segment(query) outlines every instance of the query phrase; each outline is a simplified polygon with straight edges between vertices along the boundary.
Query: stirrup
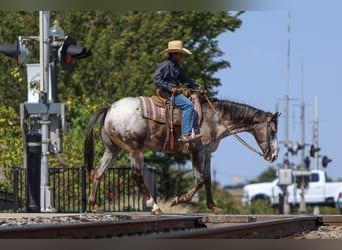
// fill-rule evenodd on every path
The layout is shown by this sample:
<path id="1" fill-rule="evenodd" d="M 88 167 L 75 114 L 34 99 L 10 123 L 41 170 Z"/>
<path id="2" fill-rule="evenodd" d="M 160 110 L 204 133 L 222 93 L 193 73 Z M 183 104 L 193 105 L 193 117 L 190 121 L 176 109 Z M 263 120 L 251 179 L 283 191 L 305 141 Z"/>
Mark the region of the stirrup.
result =
<path id="1" fill-rule="evenodd" d="M 182 136 L 179 138 L 179 141 L 184 143 L 189 142 L 193 140 L 199 139 L 202 138 L 202 134 L 197 134 L 193 137 L 190 133 L 190 135 Z"/>

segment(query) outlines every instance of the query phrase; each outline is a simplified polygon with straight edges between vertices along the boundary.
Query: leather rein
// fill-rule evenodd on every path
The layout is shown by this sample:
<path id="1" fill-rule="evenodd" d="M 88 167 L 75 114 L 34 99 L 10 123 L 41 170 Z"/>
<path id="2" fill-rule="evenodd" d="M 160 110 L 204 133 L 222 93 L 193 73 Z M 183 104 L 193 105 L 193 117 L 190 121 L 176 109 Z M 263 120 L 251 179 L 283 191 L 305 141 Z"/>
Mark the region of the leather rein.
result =
<path id="1" fill-rule="evenodd" d="M 241 137 L 234 133 L 231 133 L 228 127 L 224 122 L 222 118 L 218 115 L 218 111 L 217 111 L 209 98 L 206 93 L 201 93 L 201 91 L 199 90 L 193 90 L 192 88 L 192 91 L 198 92 L 204 95 L 210 106 L 213 110 L 215 113 L 219 118 L 221 122 L 226 129 L 229 135 L 233 135 L 239 142 L 248 148 L 252 151 L 261 156 L 264 157 L 264 154 L 256 149 L 250 145 L 244 140 Z"/>

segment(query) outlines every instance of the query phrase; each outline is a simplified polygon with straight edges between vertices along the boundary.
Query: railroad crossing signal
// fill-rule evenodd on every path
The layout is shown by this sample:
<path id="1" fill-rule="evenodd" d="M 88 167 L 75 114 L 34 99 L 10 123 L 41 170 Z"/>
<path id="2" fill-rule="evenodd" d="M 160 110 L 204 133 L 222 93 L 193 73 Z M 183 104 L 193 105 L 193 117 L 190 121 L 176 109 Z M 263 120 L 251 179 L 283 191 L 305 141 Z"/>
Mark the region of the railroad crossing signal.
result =
<path id="1" fill-rule="evenodd" d="M 297 143 L 299 142 L 294 142 L 293 141 L 292 146 L 288 147 L 288 151 L 293 155 L 297 155 L 297 154 L 299 150 L 303 150 L 305 146 L 305 145 Z"/>
<path id="2" fill-rule="evenodd" d="M 59 50 L 59 58 L 61 65 L 62 69 L 68 72 L 72 72 L 75 68 L 77 59 L 82 59 L 91 56 L 91 51 L 85 47 L 76 45 L 76 41 L 71 37 L 67 35 L 65 38 L 63 43 Z"/>
<path id="3" fill-rule="evenodd" d="M 311 145 L 310 150 L 309 152 L 311 157 L 315 157 L 315 153 L 321 150 L 320 149 L 320 148 L 317 147 L 316 149 L 314 145 Z"/>
<path id="4" fill-rule="evenodd" d="M 1 52 L 7 56 L 11 57 L 16 61 L 19 66 L 25 66 L 28 61 L 29 61 L 30 55 L 29 51 L 26 47 L 22 42 L 20 37 L 17 44 L 0 44 L 0 52 Z"/>
<path id="5" fill-rule="evenodd" d="M 327 156 L 323 156 L 322 161 L 322 165 L 325 169 L 328 165 L 332 160 L 333 159 L 329 159 Z"/>

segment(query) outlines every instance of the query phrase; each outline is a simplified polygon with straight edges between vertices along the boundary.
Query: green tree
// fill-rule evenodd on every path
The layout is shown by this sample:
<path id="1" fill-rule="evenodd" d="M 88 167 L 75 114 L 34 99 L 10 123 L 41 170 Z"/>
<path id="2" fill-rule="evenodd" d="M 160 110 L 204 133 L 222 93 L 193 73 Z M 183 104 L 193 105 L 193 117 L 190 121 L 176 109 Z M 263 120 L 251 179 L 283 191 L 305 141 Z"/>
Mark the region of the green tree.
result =
<path id="1" fill-rule="evenodd" d="M 23 150 L 22 137 L 18 115 L 12 107 L 8 108 L 4 105 L 0 103 L 0 112 L 1 116 L 0 121 L 0 167 L 3 171 L 6 178 L 6 182 L 10 182 L 12 174 L 11 167 L 18 166 L 22 166 L 23 160 Z M 1 188 L 1 182 L 0 185 Z"/>
<path id="2" fill-rule="evenodd" d="M 183 66 L 196 82 L 203 85 L 209 90 L 221 85 L 220 80 L 213 77 L 214 73 L 230 66 L 229 62 L 220 59 L 224 52 L 219 49 L 217 37 L 227 31 L 233 31 L 241 26 L 241 21 L 236 17 L 230 16 L 228 12 L 127 12 L 123 13 L 109 12 L 57 12 L 52 16 L 61 20 L 61 25 L 66 32 L 76 39 L 78 43 L 89 48 L 94 52 L 91 57 L 78 62 L 78 68 L 71 74 L 62 74 L 59 84 L 61 97 L 73 95 L 79 96 L 85 94 L 95 100 L 101 98 L 111 102 L 126 96 L 152 95 L 155 91 L 155 87 L 152 83 L 153 75 L 156 66 L 165 58 L 158 53 L 166 48 L 168 40 L 180 39 L 184 41 L 186 47 L 192 51 L 193 55 L 186 58 L 183 62 Z"/>

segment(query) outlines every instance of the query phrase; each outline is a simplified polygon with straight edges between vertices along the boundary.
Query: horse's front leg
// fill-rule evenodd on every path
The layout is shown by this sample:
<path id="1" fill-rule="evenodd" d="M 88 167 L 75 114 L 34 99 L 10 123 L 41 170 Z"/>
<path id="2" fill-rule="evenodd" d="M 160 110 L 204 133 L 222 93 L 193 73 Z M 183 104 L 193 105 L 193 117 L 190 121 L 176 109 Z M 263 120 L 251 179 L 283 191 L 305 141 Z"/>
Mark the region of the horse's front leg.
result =
<path id="1" fill-rule="evenodd" d="M 203 173 L 203 178 L 205 187 L 206 195 L 207 207 L 212 210 L 214 214 L 224 214 L 224 212 L 221 208 L 217 207 L 213 200 L 211 185 L 211 154 L 207 154 L 205 158 Z"/>
<path id="2" fill-rule="evenodd" d="M 198 192 L 198 190 L 202 187 L 203 183 L 202 181 L 196 181 L 196 185 L 189 191 L 187 193 L 180 196 L 176 196 L 172 202 L 171 205 L 171 207 L 177 205 L 181 203 L 185 203 L 190 201 L 194 195 Z"/>
<path id="3" fill-rule="evenodd" d="M 144 165 L 143 156 L 143 152 L 139 151 L 135 151 L 137 152 L 131 152 L 130 154 L 132 173 L 132 177 L 138 186 L 139 190 L 143 195 L 145 199 L 147 207 L 151 207 L 152 209 L 152 214 L 161 214 L 163 213 L 161 209 L 158 206 L 144 182 L 143 177 L 143 163 Z"/>
<path id="4" fill-rule="evenodd" d="M 189 154 L 192 161 L 192 167 L 196 179 L 196 183 L 194 187 L 189 191 L 187 193 L 175 198 L 171 204 L 171 207 L 179 204 L 189 202 L 192 198 L 198 191 L 203 185 L 204 182 L 202 173 L 203 163 L 205 159 L 204 154 L 200 152 L 196 152 L 195 154 L 194 152 Z"/>
<path id="5" fill-rule="evenodd" d="M 171 205 L 172 206 L 190 201 L 196 192 L 201 188 L 204 183 L 205 186 L 207 207 L 212 210 L 214 214 L 222 214 L 224 213 L 222 209 L 216 206 L 213 200 L 211 186 L 211 172 L 210 168 L 211 160 L 211 154 L 200 151 L 201 152 L 193 152 L 190 156 L 192 160 L 192 165 L 193 169 L 196 179 L 196 185 L 189 192 L 185 194 L 175 198 Z"/>

